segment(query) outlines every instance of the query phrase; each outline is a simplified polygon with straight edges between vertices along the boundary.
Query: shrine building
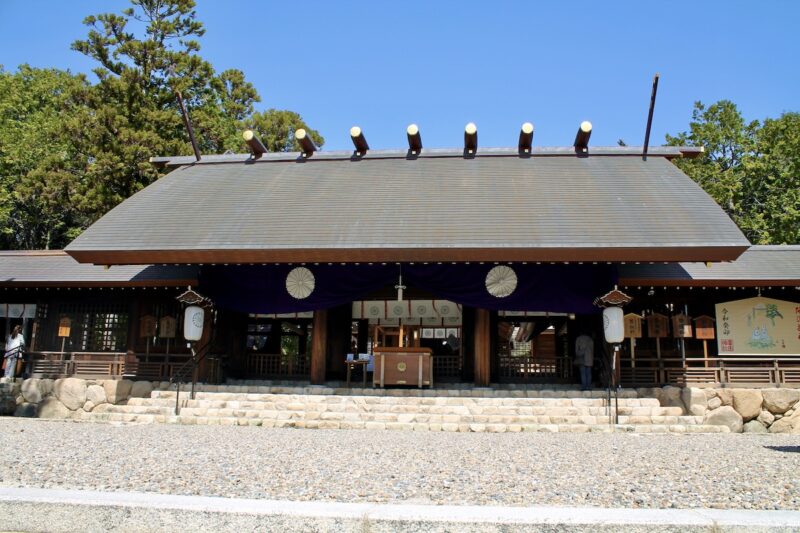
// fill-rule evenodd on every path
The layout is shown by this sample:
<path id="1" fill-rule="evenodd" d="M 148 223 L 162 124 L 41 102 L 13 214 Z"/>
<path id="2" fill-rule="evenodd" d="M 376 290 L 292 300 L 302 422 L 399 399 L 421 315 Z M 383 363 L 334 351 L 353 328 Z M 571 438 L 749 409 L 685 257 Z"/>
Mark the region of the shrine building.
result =
<path id="1" fill-rule="evenodd" d="M 695 147 L 624 147 L 590 147 L 580 131 L 573 146 L 559 148 L 533 147 L 523 131 L 517 148 L 482 148 L 468 130 L 459 149 L 424 149 L 418 130 L 409 130 L 407 150 L 370 150 L 361 132 L 353 136 L 356 151 L 321 151 L 304 141 L 302 153 L 267 153 L 252 132 L 247 136 L 251 154 L 153 157 L 151 163 L 170 172 L 110 211 L 61 251 L 0 252 L 0 310 L 6 329 L 23 324 L 30 356 L 27 374 L 38 377 L 87 376 L 168 381 L 193 361 L 182 333 L 187 296 L 203 299 L 203 336 L 196 345 L 196 379 L 213 384 L 227 380 L 283 380 L 320 384 L 365 378 L 374 386 L 430 387 L 446 381 L 484 387 L 505 383 L 570 384 L 578 382 L 572 362 L 575 338 L 583 332 L 604 339 L 599 297 L 617 288 L 633 299 L 625 305 L 625 337 L 615 372 L 623 386 L 750 384 L 800 386 L 800 246 L 752 246 L 723 210 L 671 161 L 703 152 Z M 598 374 L 608 373 L 609 352 L 599 357 Z"/>

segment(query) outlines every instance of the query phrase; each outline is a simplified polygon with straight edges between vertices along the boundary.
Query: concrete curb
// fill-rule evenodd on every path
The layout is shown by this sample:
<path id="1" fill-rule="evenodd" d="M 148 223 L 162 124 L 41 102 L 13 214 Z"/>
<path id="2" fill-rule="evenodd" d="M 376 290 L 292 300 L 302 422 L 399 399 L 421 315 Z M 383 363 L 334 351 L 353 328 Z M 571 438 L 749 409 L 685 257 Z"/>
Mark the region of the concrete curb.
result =
<path id="1" fill-rule="evenodd" d="M 249 530 L 373 532 L 394 531 L 557 531 L 660 531 L 800 531 L 800 511 L 757 511 L 702 509 L 639 509 L 576 507 L 523 507 L 387 504 L 283 501 L 171 495 L 147 493 L 85 491 L 0 487 L 0 531 L 118 531 L 131 532 L 154 531 L 240 531 Z"/>

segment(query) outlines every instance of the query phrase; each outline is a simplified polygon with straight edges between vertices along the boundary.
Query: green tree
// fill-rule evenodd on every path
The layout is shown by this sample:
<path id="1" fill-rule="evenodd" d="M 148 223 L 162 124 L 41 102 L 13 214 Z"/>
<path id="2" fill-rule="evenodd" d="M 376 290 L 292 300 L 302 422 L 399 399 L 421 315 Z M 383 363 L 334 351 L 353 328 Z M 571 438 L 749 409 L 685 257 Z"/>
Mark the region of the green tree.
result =
<path id="1" fill-rule="evenodd" d="M 0 245 L 4 248 L 49 248 L 61 245 L 72 236 L 71 228 L 85 223 L 75 207 L 76 194 L 88 164 L 88 155 L 79 150 L 69 132 L 73 125 L 84 123 L 89 113 L 80 96 L 89 85 L 83 76 L 53 69 L 38 69 L 22 64 L 15 73 L 0 71 Z"/>
<path id="2" fill-rule="evenodd" d="M 294 138 L 295 131 L 301 128 L 306 130 L 316 145 L 320 148 L 324 143 L 324 138 L 318 131 L 309 128 L 300 115 L 292 111 L 284 110 L 269 109 L 269 110 L 253 114 L 249 119 L 245 121 L 248 127 L 259 133 L 261 139 L 268 151 L 275 152 L 300 151 L 300 146 Z"/>
<path id="3" fill-rule="evenodd" d="M 707 107 L 699 102 L 695 103 L 689 130 L 674 136 L 667 135 L 668 145 L 702 146 L 705 150 L 701 156 L 694 159 L 676 160 L 676 164 L 710 194 L 731 217 L 754 244 L 800 243 L 800 214 L 798 210 L 798 169 L 800 165 L 800 131 L 797 114 L 789 113 L 778 119 L 766 119 L 763 125 L 757 121 L 746 122 L 733 102 L 722 100 Z"/>

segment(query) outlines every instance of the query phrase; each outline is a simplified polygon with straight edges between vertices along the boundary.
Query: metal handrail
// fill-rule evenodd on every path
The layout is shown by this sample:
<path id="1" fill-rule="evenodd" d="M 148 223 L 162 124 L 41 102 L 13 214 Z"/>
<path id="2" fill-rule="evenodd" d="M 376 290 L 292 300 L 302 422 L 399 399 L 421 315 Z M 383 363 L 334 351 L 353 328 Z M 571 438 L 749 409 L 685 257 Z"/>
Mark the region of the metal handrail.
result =
<path id="1" fill-rule="evenodd" d="M 211 342 L 209 341 L 196 352 L 192 347 L 192 355 L 191 359 L 185 362 L 170 378 L 170 383 L 176 384 L 176 399 L 175 414 L 178 415 L 180 411 L 180 394 L 181 382 L 186 376 L 188 370 L 192 369 L 192 382 L 190 395 L 190 399 L 195 399 L 195 388 L 197 379 L 196 370 L 198 364 L 209 354 L 210 350 Z"/>

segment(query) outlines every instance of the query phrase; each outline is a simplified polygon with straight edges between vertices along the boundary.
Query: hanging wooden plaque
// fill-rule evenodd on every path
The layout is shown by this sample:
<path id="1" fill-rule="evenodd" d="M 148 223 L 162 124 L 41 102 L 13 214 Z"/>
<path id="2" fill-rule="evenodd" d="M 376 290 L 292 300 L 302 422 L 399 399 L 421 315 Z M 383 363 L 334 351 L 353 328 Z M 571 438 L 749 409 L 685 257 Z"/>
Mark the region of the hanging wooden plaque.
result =
<path id="1" fill-rule="evenodd" d="M 640 315 L 634 313 L 630 313 L 624 316 L 624 334 L 625 338 L 642 338 L 642 319 Z"/>
<path id="2" fill-rule="evenodd" d="M 154 316 L 150 315 L 146 315 L 141 317 L 140 322 L 140 337 L 154 337 L 156 334 L 156 320 Z"/>
<path id="3" fill-rule="evenodd" d="M 678 338 L 692 338 L 692 331 L 691 318 L 684 314 L 680 313 L 680 314 L 673 315 L 672 319 L 673 329 L 673 337 Z"/>
<path id="4" fill-rule="evenodd" d="M 177 322 L 176 318 L 169 316 L 165 316 L 161 318 L 159 326 L 159 338 L 175 338 L 177 329 Z"/>
<path id="5" fill-rule="evenodd" d="M 71 319 L 68 317 L 64 317 L 59 320 L 58 337 L 61 338 L 70 337 L 71 329 Z"/>
<path id="6" fill-rule="evenodd" d="M 695 335 L 697 339 L 708 340 L 713 340 L 715 337 L 714 318 L 706 315 L 695 318 Z"/>
<path id="7" fill-rule="evenodd" d="M 648 331 L 648 336 L 652 338 L 659 338 L 666 337 L 668 333 L 668 320 L 666 316 L 658 313 L 654 313 L 647 317 Z"/>

